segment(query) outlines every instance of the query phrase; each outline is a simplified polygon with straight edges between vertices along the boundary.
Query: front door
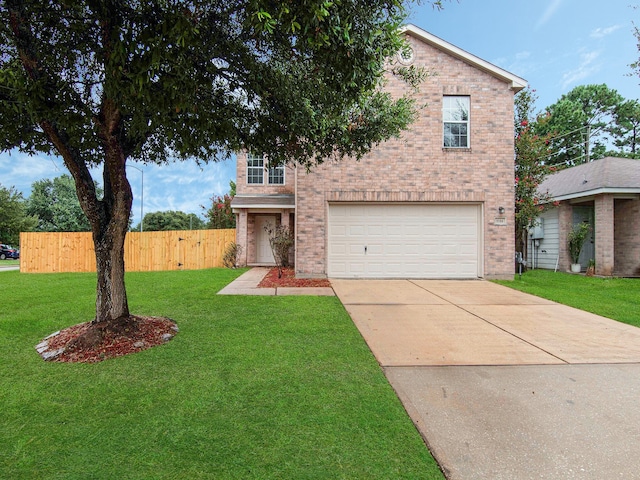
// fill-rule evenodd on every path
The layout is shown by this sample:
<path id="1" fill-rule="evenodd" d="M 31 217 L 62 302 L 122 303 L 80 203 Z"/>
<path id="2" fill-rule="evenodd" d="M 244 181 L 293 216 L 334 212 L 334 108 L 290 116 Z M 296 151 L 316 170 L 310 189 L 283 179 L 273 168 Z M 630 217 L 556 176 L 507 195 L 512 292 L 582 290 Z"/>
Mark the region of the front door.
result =
<path id="1" fill-rule="evenodd" d="M 594 230 L 594 206 L 573 206 L 573 225 L 576 225 L 580 223 L 586 223 L 591 226 L 591 230 L 585 241 L 579 257 L 579 262 L 583 269 L 587 268 L 591 259 L 595 259 Z"/>
<path id="2" fill-rule="evenodd" d="M 270 223 L 273 227 L 276 223 L 276 216 L 271 216 L 261 215 L 255 217 L 256 256 L 256 263 L 263 264 L 275 264 L 273 253 L 270 244 L 268 235 L 265 230 L 265 226 Z"/>

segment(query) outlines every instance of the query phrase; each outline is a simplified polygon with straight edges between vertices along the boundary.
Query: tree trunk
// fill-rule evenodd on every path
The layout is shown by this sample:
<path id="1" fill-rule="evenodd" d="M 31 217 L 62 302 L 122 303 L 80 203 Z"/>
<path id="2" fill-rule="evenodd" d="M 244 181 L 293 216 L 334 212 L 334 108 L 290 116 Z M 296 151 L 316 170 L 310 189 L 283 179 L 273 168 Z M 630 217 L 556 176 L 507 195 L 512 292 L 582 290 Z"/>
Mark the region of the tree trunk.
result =
<path id="1" fill-rule="evenodd" d="M 108 152 L 104 165 L 104 198 L 99 202 L 100 208 L 96 219 L 91 220 L 96 259 L 97 277 L 96 316 L 95 323 L 109 322 L 129 316 L 129 311 L 125 283 L 124 246 L 132 203 L 132 194 L 130 185 L 126 176 L 125 166 L 126 162 L 123 156 L 119 155 L 119 149 Z"/>
<path id="2" fill-rule="evenodd" d="M 126 176 L 126 153 L 120 141 L 121 116 L 113 103 L 106 101 L 97 121 L 104 154 L 103 169 L 103 199 L 97 197 L 94 181 L 90 174 L 86 162 L 74 151 L 59 141 L 60 136 L 52 125 L 44 124 L 45 130 L 54 141 L 75 181 L 77 195 L 81 206 L 91 225 L 96 259 L 97 277 L 96 316 L 93 323 L 109 329 L 109 323 L 120 324 L 130 317 L 124 279 L 125 270 L 124 261 L 124 244 L 127 231 L 133 198 L 130 184 Z"/>
<path id="3" fill-rule="evenodd" d="M 129 316 L 129 311 L 124 278 L 125 271 L 124 258 L 124 245 L 128 224 L 130 205 L 127 209 L 126 203 L 120 207 L 116 201 L 116 207 L 109 218 L 105 229 L 97 232 L 94 229 L 93 236 L 96 258 L 97 278 L 96 301 L 96 312 L 95 323 L 109 322 L 120 318 Z"/>

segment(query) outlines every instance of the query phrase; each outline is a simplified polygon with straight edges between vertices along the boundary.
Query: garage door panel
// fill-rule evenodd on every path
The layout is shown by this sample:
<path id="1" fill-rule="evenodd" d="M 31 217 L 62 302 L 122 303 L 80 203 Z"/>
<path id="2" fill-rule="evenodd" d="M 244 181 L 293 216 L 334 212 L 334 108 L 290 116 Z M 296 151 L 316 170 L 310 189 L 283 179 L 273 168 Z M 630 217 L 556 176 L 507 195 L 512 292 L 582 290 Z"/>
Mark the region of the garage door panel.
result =
<path id="1" fill-rule="evenodd" d="M 329 276 L 340 277 L 390 278 L 476 278 L 479 274 L 479 205 L 439 205 L 417 204 L 385 205 L 379 204 L 332 204 L 329 208 L 328 269 Z"/>

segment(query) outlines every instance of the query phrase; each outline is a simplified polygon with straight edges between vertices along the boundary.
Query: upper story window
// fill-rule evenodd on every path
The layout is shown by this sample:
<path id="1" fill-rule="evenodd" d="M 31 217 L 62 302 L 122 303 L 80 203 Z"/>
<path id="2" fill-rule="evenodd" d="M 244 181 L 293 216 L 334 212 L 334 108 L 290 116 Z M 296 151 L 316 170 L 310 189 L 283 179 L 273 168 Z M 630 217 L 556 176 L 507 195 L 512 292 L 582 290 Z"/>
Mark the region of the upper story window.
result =
<path id="1" fill-rule="evenodd" d="M 443 109 L 444 139 L 443 146 L 446 148 L 469 148 L 469 120 L 470 100 L 470 96 L 445 96 L 443 99 Z"/>
<path id="2" fill-rule="evenodd" d="M 265 168 L 264 156 L 249 154 L 247 158 L 247 184 L 264 184 L 265 169 L 268 173 L 267 176 L 268 184 L 275 185 L 284 185 L 284 166 L 271 167 Z"/>
<path id="3" fill-rule="evenodd" d="M 277 184 L 281 185 L 284 184 L 284 166 L 276 166 L 278 167 L 269 168 L 268 179 L 269 184 Z"/>
<path id="4" fill-rule="evenodd" d="M 264 168 L 264 157 L 251 154 L 248 154 L 247 161 L 247 184 L 263 184 Z"/>

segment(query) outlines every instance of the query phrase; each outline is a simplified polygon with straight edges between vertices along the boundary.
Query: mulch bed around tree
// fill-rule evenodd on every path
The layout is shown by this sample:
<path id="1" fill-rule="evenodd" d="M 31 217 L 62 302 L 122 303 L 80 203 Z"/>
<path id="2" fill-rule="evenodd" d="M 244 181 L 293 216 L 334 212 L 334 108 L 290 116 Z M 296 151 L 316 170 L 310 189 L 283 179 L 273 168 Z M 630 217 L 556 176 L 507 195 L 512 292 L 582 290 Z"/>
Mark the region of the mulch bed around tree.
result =
<path id="1" fill-rule="evenodd" d="M 178 333 L 178 327 L 173 320 L 161 317 L 131 316 L 132 328 L 127 328 L 122 331 L 104 330 L 100 343 L 94 346 L 86 347 L 77 345 L 77 339 L 91 328 L 92 322 L 87 322 L 72 326 L 50 335 L 35 347 L 38 352 L 45 361 L 92 363 L 141 351 L 168 342 Z"/>
<path id="2" fill-rule="evenodd" d="M 295 287 L 332 287 L 328 279 L 320 279 L 296 278 L 294 269 L 290 268 L 283 268 L 282 278 L 278 278 L 278 268 L 272 268 L 258 285 L 259 288 Z"/>

